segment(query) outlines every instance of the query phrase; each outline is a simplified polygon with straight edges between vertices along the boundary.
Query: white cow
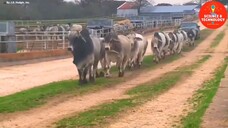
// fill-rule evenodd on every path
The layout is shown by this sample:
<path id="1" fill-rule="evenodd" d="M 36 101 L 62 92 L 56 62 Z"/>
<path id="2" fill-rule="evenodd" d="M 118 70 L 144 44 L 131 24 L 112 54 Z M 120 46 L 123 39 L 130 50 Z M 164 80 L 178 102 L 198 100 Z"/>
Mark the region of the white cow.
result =
<path id="1" fill-rule="evenodd" d="M 151 48 L 153 53 L 155 57 L 154 60 L 157 62 L 159 62 L 159 60 L 165 57 L 166 53 L 170 51 L 169 49 L 170 49 L 169 47 L 171 40 L 167 33 L 161 32 L 155 32 L 154 35 L 154 37 L 151 42 Z"/>
<path id="2" fill-rule="evenodd" d="M 140 34 L 136 33 L 132 33 L 128 35 L 128 38 L 131 40 L 133 40 L 131 52 L 131 56 L 129 61 L 129 65 L 132 69 L 133 66 L 139 66 L 139 68 L 142 64 L 143 59 L 148 45 L 148 41 Z"/>

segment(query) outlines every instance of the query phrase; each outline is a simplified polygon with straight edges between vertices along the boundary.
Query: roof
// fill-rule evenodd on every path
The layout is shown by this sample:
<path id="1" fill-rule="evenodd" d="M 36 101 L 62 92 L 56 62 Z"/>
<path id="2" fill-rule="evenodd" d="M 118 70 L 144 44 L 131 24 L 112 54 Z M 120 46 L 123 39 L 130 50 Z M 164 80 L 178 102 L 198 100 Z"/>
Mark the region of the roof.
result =
<path id="1" fill-rule="evenodd" d="M 146 6 L 142 8 L 141 9 L 141 13 L 178 13 L 188 11 L 195 9 L 198 5 L 175 5 L 173 6 Z"/>
<path id="2" fill-rule="evenodd" d="M 117 8 L 118 9 L 137 9 L 138 5 L 138 3 L 136 2 L 126 2 L 124 3 Z"/>

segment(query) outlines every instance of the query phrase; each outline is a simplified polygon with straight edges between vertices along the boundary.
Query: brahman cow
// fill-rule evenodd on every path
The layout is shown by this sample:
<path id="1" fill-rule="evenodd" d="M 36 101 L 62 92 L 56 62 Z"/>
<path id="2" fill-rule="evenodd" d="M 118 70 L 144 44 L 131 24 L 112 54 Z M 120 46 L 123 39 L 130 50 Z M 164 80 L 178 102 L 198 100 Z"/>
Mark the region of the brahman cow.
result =
<path id="1" fill-rule="evenodd" d="M 123 77 L 124 76 L 124 72 L 127 65 L 128 61 L 130 57 L 131 49 L 131 44 L 129 38 L 123 35 L 118 35 L 114 32 L 108 33 L 105 37 L 103 42 L 105 47 L 105 64 L 106 76 L 110 76 L 110 72 L 109 71 L 111 67 L 111 62 L 117 63 L 115 64 L 117 65 L 119 72 L 119 77 Z"/>
<path id="2" fill-rule="evenodd" d="M 88 82 L 86 77 L 88 72 L 89 72 L 89 80 L 92 82 L 96 81 L 95 80 L 98 63 L 102 58 L 102 53 L 101 55 L 102 49 L 102 45 L 100 39 L 96 37 L 90 35 L 88 30 L 87 29 L 83 29 L 81 25 L 76 25 L 72 26 L 69 33 L 69 37 L 70 45 L 68 49 L 72 51 L 73 57 L 73 62 L 76 66 L 78 70 L 79 76 L 79 82 L 80 84 L 84 84 Z M 93 66 L 93 70 L 92 68 Z"/>

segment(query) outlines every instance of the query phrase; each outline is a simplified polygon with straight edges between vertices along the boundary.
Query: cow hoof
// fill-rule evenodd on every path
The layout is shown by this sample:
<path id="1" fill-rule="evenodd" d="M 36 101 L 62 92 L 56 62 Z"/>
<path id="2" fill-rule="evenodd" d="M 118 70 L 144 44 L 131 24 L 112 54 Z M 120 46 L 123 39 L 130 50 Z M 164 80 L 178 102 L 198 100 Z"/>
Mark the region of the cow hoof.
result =
<path id="1" fill-rule="evenodd" d="M 91 81 L 89 82 L 94 83 L 95 81 L 95 79 L 93 78 L 89 80 Z"/>
<path id="2" fill-rule="evenodd" d="M 81 80 L 79 80 L 79 85 L 82 85 L 83 83 L 83 81 Z"/>
<path id="3" fill-rule="evenodd" d="M 96 78 L 99 78 L 100 76 L 100 75 L 97 71 L 96 73 Z"/>
<path id="4" fill-rule="evenodd" d="M 119 72 L 119 77 L 123 77 L 124 76 L 124 72 Z"/>
<path id="5" fill-rule="evenodd" d="M 158 64 L 158 61 L 156 60 L 153 61 L 157 64 Z"/>
<path id="6" fill-rule="evenodd" d="M 88 81 L 86 80 L 81 80 L 80 82 L 79 80 L 79 85 L 83 85 L 88 83 Z"/>
<path id="7" fill-rule="evenodd" d="M 111 74 L 107 74 L 106 73 L 105 78 L 111 78 L 113 76 Z"/>
<path id="8" fill-rule="evenodd" d="M 99 77 L 104 77 L 105 75 L 105 73 L 101 71 L 99 74 Z"/>
<path id="9" fill-rule="evenodd" d="M 87 84 L 89 82 L 87 80 L 83 80 L 82 84 Z"/>
<path id="10" fill-rule="evenodd" d="M 119 72 L 118 76 L 121 77 L 121 74 L 123 73 Z"/>
<path id="11" fill-rule="evenodd" d="M 121 77 L 124 77 L 124 72 L 122 72 Z"/>

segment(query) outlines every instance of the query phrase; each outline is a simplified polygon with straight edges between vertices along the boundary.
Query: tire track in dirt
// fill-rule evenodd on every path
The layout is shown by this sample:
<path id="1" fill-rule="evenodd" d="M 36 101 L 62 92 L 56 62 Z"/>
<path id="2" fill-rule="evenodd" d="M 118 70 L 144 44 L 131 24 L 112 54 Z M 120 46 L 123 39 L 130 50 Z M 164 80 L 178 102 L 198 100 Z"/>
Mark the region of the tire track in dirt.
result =
<path id="1" fill-rule="evenodd" d="M 185 56 L 171 63 L 165 65 L 151 71 L 146 72 L 138 76 L 134 79 L 123 83 L 118 85 L 118 86 L 102 90 L 98 92 L 93 93 L 79 97 L 75 97 L 58 104 L 54 105 L 45 105 L 39 108 L 34 109 L 29 111 L 17 113 L 17 114 L 0 115 L 0 127 L 13 128 L 29 128 L 33 127 L 40 128 L 46 127 L 55 122 L 65 117 L 70 116 L 75 113 L 88 109 L 93 106 L 99 105 L 99 104 L 123 97 L 125 91 L 129 90 L 131 88 L 135 87 L 140 84 L 150 81 L 152 79 L 160 77 L 163 74 L 171 71 L 175 69 L 180 66 L 190 64 L 196 61 L 200 57 L 198 54 L 202 51 L 206 50 L 209 46 L 212 39 L 214 39 L 216 35 L 220 32 L 220 30 L 216 30 L 204 41 L 200 45 L 192 51 L 183 55 Z"/>
<path id="2" fill-rule="evenodd" d="M 225 53 L 227 52 L 227 47 L 228 31 L 226 31 L 226 35 L 215 50 L 215 54 L 213 54 L 212 52 L 212 57 L 193 73 L 193 75 L 186 80 L 181 82 L 171 89 L 165 93 L 161 95 L 149 102 L 141 106 L 134 109 L 133 111 L 123 115 L 123 117 L 117 120 L 112 124 L 108 127 L 113 128 L 168 128 L 173 127 L 174 124 L 180 122 L 180 116 L 186 113 L 187 112 L 185 111 L 190 109 L 188 103 L 187 105 L 187 100 L 192 97 L 195 91 L 202 87 L 202 84 L 207 80 L 213 76 L 213 72 L 217 69 L 216 68 L 220 66 L 223 61 L 225 57 Z M 224 54 L 216 54 L 218 52 L 222 53 Z"/>

